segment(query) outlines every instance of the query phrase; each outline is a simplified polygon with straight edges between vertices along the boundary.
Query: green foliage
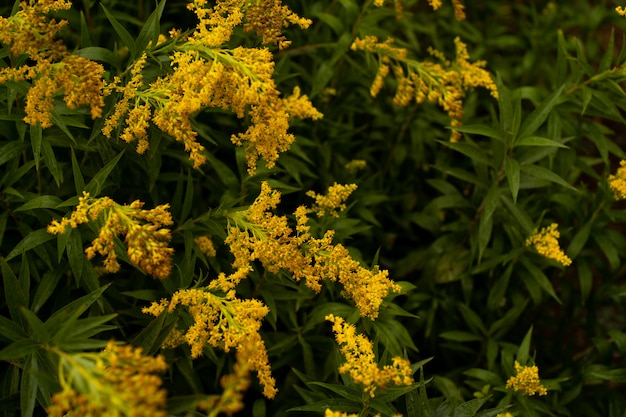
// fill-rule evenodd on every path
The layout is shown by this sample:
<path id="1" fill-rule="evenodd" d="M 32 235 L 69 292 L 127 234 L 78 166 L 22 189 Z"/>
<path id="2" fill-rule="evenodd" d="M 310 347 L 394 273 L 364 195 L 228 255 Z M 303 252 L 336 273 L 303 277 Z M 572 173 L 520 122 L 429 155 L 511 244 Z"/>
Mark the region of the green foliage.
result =
<path id="1" fill-rule="evenodd" d="M 291 24 L 284 32 L 292 44 L 283 50 L 268 44 L 276 63 L 273 78 L 284 97 L 299 87 L 325 117 L 289 121 L 296 140 L 271 168 L 261 162 L 254 173 L 249 172 L 246 150 L 231 143 L 231 135 L 244 131 L 251 117 L 238 118 L 227 108 L 203 108 L 189 120 L 205 150 L 206 164 L 194 169 L 182 144 L 152 124 L 148 129 L 149 147 L 142 156 L 120 138 L 122 127 L 108 140 L 101 131 L 124 93 L 114 90 L 105 99 L 103 117 L 92 119 L 85 105 L 74 109 L 55 96 L 50 128 L 25 123 L 25 100 L 33 80 L 6 81 L 0 87 L 0 269 L 3 283 L 0 310 L 0 415 L 42 415 L 65 383 L 58 378 L 59 350 L 71 354 L 102 350 L 111 339 L 143 348 L 145 355 L 162 354 L 170 367 L 163 379 L 169 415 L 212 415 L 198 405 L 225 391 L 220 378 L 234 373 L 235 354 L 207 344 L 195 359 L 188 346 L 162 347 L 174 329 L 193 324 L 193 314 L 182 309 L 150 316 L 141 310 L 182 290 L 205 287 L 221 273 L 233 273 L 233 255 L 225 241 L 237 217 L 255 202 L 264 181 L 283 195 L 276 213 L 293 220 L 295 207 L 314 204 L 306 191 L 323 194 L 334 183 L 359 185 L 338 218 L 310 216 L 311 233 L 320 239 L 328 229 L 368 271 L 386 270 L 403 291 L 388 293 L 375 319 L 363 316 L 338 282 L 326 282 L 318 294 L 284 269 L 273 273 L 258 260 L 247 278 L 235 287 L 241 299 L 260 299 L 269 310 L 260 329 L 278 391 L 276 398 L 266 399 L 255 375 L 243 397 L 243 416 L 322 415 L 327 409 L 366 416 L 492 417 L 509 412 L 516 416 L 623 417 L 626 409 L 626 310 L 623 256 L 626 251 L 625 206 L 617 200 L 608 180 L 626 158 L 624 129 L 626 105 L 626 21 L 613 10 L 612 2 L 573 1 L 564 6 L 554 2 L 466 1 L 466 19 L 458 21 L 448 1 L 436 12 L 425 1 L 373 2 L 323 0 L 285 3 L 300 16 L 314 20 L 307 30 Z M 173 27 L 188 31 L 196 25 L 195 18 L 177 2 L 76 2 L 71 9 L 50 13 L 70 22 L 59 34 L 71 53 L 104 65 L 106 82 L 131 81 L 133 64 L 146 52 L 143 76 L 149 83 L 171 72 L 170 60 L 180 38 L 158 39 Z M 369 93 L 381 61 L 375 54 L 350 48 L 355 38 L 393 39 L 417 63 L 437 61 L 429 46 L 453 60 L 456 36 L 468 45 L 472 63 L 483 59 L 497 86 L 497 100 L 483 88 L 467 89 L 461 126 L 453 124 L 436 102 L 393 104 L 399 80 L 387 77 L 377 98 Z M 85 252 L 105 222 L 102 217 L 55 235 L 47 230 L 52 221 L 70 217 L 84 191 L 125 205 L 139 199 L 150 209 L 167 203 L 173 218 L 170 246 L 174 249 L 171 275 L 157 281 L 129 258 L 123 236 L 117 237 L 115 253 L 122 266 L 114 275 L 101 266 L 101 256 L 89 260 Z M 339 368 L 345 361 L 325 318 L 330 314 L 343 317 L 370 339 L 380 368 L 398 357 L 410 360 L 414 384 L 385 386 L 372 397 Z M 527 396 L 506 386 L 516 363 L 537 366 L 547 396 Z M 560 245 L 571 266 L 544 256 L 527 243 L 530 236 L 557 223 Z M 261 46 L 260 37 L 237 28 L 224 48 Z M 210 235 L 217 254 L 209 257 L 194 239 Z M 15 66 L 8 45 L 1 44 L 0 69 Z M 0 7 L 2 17 L 17 13 L 16 7 Z M 452 130 L 461 133 L 458 142 L 449 141 Z M 403 16 L 393 8 L 402 3 Z"/>

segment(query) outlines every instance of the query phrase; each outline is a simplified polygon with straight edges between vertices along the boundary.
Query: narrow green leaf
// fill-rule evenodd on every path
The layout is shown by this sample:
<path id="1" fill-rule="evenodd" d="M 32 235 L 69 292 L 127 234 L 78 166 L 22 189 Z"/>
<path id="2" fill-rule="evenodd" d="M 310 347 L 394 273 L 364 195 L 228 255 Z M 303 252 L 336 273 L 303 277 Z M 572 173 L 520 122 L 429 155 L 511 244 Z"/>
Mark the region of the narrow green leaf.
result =
<path id="1" fill-rule="evenodd" d="M 107 284 L 71 302 L 58 310 L 47 319 L 45 323 L 46 330 L 52 333 L 56 332 L 62 325 L 65 320 L 74 315 L 77 317 L 89 308 L 94 302 L 100 298 L 103 293 L 111 284 Z"/>
<path id="2" fill-rule="evenodd" d="M 22 328 L 18 324 L 11 320 L 3 316 L 0 316 L 0 337 L 8 339 L 12 341 L 16 341 L 27 337 L 27 335 Z"/>
<path id="3" fill-rule="evenodd" d="M 25 307 L 20 307 L 20 311 L 27 323 L 31 330 L 31 338 L 34 340 L 45 344 L 50 342 L 51 338 L 49 333 L 45 327 L 44 323 L 31 311 Z"/>
<path id="4" fill-rule="evenodd" d="M 75 54 L 81 57 L 91 60 L 105 63 L 118 68 L 120 64 L 119 59 L 115 53 L 108 49 L 100 47 L 91 46 L 89 47 L 84 47 L 76 51 Z"/>
<path id="5" fill-rule="evenodd" d="M 38 376 L 38 368 L 37 355 L 33 353 L 26 362 L 22 374 L 20 385 L 20 399 L 21 417 L 31 417 L 33 416 L 37 398 L 38 384 L 39 379 Z"/>
<path id="6" fill-rule="evenodd" d="M 505 134 L 501 131 L 495 128 L 486 125 L 480 124 L 469 124 L 471 125 L 454 126 L 453 129 L 460 132 L 469 134 L 474 135 L 478 135 L 487 137 L 495 139 L 504 142 L 506 141 Z"/>
<path id="7" fill-rule="evenodd" d="M 552 171 L 546 168 L 536 165 L 530 165 L 522 164 L 520 167 L 521 171 L 541 180 L 545 180 L 562 186 L 574 191 L 579 191 L 571 185 L 561 177 Z"/>
<path id="8" fill-rule="evenodd" d="M 522 365 L 526 365 L 529 359 L 530 345 L 532 337 L 533 326 L 531 326 L 521 343 L 518 349 L 516 356 L 516 360 Z"/>
<path id="9" fill-rule="evenodd" d="M 620 259 L 619 252 L 611 240 L 606 237 L 603 233 L 594 233 L 593 238 L 600 248 L 605 255 L 610 265 L 611 270 L 615 271 L 619 268 L 620 264 Z"/>
<path id="10" fill-rule="evenodd" d="M 485 396 L 481 398 L 476 398 L 460 404 L 455 408 L 454 412 L 453 417 L 471 417 L 475 416 L 479 409 L 489 400 L 490 400 L 491 396 Z"/>
<path id="11" fill-rule="evenodd" d="M 85 187 L 85 191 L 89 193 L 93 197 L 97 196 L 99 195 L 106 180 L 124 153 L 123 149 L 117 156 L 110 161 L 102 168 L 96 174 Z"/>
<path id="12" fill-rule="evenodd" d="M 580 261 L 577 261 L 577 265 L 579 282 L 581 294 L 581 301 L 584 306 L 586 302 L 589 297 L 591 290 L 593 286 L 593 277 L 591 269 L 589 265 L 586 261 L 581 259 Z"/>
<path id="13" fill-rule="evenodd" d="M 132 62 L 136 58 L 137 51 L 135 42 L 129 32 L 120 23 L 107 9 L 101 2 L 100 5 L 105 13 L 109 21 L 112 25 L 115 31 L 121 39 L 123 44 L 129 49 L 130 59 Z"/>
<path id="14" fill-rule="evenodd" d="M 530 281 L 524 281 L 526 282 L 530 282 L 537 285 L 541 288 L 559 303 L 562 303 L 555 292 L 554 288 L 549 280 L 543 272 L 534 264 L 527 257 L 523 257 L 521 261 L 524 266 L 525 266 L 529 273 L 526 277 L 530 279 Z"/>
<path id="15" fill-rule="evenodd" d="M 50 208 L 54 208 L 63 202 L 62 200 L 55 196 L 49 195 L 41 195 L 43 196 L 38 196 L 28 201 L 24 204 L 16 209 L 14 211 L 22 211 L 35 209 Z"/>
<path id="16" fill-rule="evenodd" d="M 28 306 L 28 295 L 24 293 L 24 291 L 17 277 L 5 259 L 0 257 L 0 260 L 4 287 L 5 299 L 12 319 L 23 324 L 21 315 L 19 311 L 20 307 L 24 306 Z"/>
<path id="17" fill-rule="evenodd" d="M 86 19 L 84 14 L 82 10 L 81 9 L 80 14 L 81 31 L 80 34 L 80 47 L 84 48 L 92 45 L 92 42 L 90 37 L 90 33 Z"/>
<path id="18" fill-rule="evenodd" d="M 49 271 L 44 274 L 42 279 L 39 283 L 36 290 L 32 302 L 31 309 L 35 314 L 53 294 L 61 278 L 66 272 L 66 265 L 60 265 L 53 271 Z"/>
<path id="19" fill-rule="evenodd" d="M 23 252 L 30 250 L 46 242 L 55 238 L 55 236 L 47 232 L 46 228 L 40 229 L 30 233 L 20 241 L 6 257 L 7 261 L 12 259 L 19 255 Z"/>
<path id="20" fill-rule="evenodd" d="M 43 140 L 42 128 L 39 122 L 34 125 L 30 125 L 29 128 L 30 139 L 33 153 L 33 157 L 38 170 L 39 168 L 39 163 L 41 156 L 41 152 Z"/>
<path id="21" fill-rule="evenodd" d="M 17 141 L 11 141 L 0 147 L 0 166 L 13 159 L 19 156 L 24 150 L 28 148 L 28 143 L 24 143 Z"/>
<path id="22" fill-rule="evenodd" d="M 479 162 L 487 165 L 488 166 L 493 166 L 493 162 L 491 158 L 484 152 L 484 150 L 472 144 L 467 143 L 444 141 L 439 140 L 438 142 L 443 145 L 463 154 L 467 156 L 474 162 Z"/>
<path id="23" fill-rule="evenodd" d="M 441 333 L 440 332 L 439 337 L 447 340 L 459 342 L 466 342 L 481 341 L 482 337 L 472 333 L 463 331 L 445 331 Z"/>
<path id="24" fill-rule="evenodd" d="M 557 141 L 543 137 L 535 136 L 529 136 L 519 140 L 515 142 L 515 146 L 533 146 L 544 147 L 546 146 L 564 148 L 569 149 L 569 147 Z"/>
<path id="25" fill-rule="evenodd" d="M 471 377 L 490 385 L 495 386 L 503 385 L 504 383 L 499 375 L 493 372 L 489 371 L 485 369 L 475 368 L 471 368 L 467 370 L 462 372 L 463 374 Z"/>
<path id="26" fill-rule="evenodd" d="M 169 314 L 165 311 L 152 321 L 133 339 L 132 344 L 142 348 L 146 354 L 151 355 L 157 352 L 161 347 L 161 345 L 171 331 L 176 325 L 178 318 L 178 314 Z"/>
<path id="27" fill-rule="evenodd" d="M 145 22 L 136 40 L 136 45 L 137 51 L 144 51 L 150 42 L 153 47 L 156 46 L 160 30 L 160 22 L 166 1 L 162 0 L 157 4 L 155 9 Z"/>
<path id="28" fill-rule="evenodd" d="M 71 152 L 72 170 L 75 188 L 77 195 L 82 195 L 82 191 L 85 190 L 85 184 L 84 179 L 80 165 L 76 157 L 74 149 L 72 147 Z"/>
<path id="29" fill-rule="evenodd" d="M 63 172 L 57 160 L 52 147 L 49 141 L 46 140 L 42 142 L 42 153 L 43 159 L 45 163 L 52 175 L 55 181 L 57 186 L 59 187 L 63 181 Z"/>
<path id="30" fill-rule="evenodd" d="M 584 247 L 589 237 L 592 225 L 591 220 L 582 227 L 577 231 L 575 235 L 572 239 L 568 248 L 566 252 L 569 258 L 573 259 L 577 257 L 577 256 Z"/>
<path id="31" fill-rule="evenodd" d="M 0 361 L 15 361 L 35 352 L 39 345 L 37 342 L 29 338 L 18 340 L 12 343 L 0 351 Z"/>
<path id="32" fill-rule="evenodd" d="M 337 411 L 349 413 L 357 413 L 363 409 L 360 401 L 352 401 L 341 398 L 329 398 L 324 400 L 301 406 L 291 408 L 286 411 L 291 412 L 311 412 L 324 413 L 326 409 L 332 409 L 333 411 Z"/>
<path id="33" fill-rule="evenodd" d="M 480 219 L 478 233 L 478 252 L 477 263 L 481 262 L 483 255 L 490 241 L 493 227 L 493 217 L 487 214 L 487 211 L 485 211 L 481 214 Z"/>
<path id="34" fill-rule="evenodd" d="M 565 84 L 563 84 L 540 104 L 524 121 L 521 126 L 517 136 L 520 139 L 533 135 L 544 122 L 547 118 L 552 110 L 559 100 L 564 88 Z"/>
<path id="35" fill-rule="evenodd" d="M 185 194 L 181 211 L 181 215 L 180 222 L 185 221 L 189 216 L 191 209 L 193 205 L 194 189 L 194 183 L 193 178 L 191 174 L 191 169 L 188 169 L 186 185 Z"/>
<path id="36" fill-rule="evenodd" d="M 513 200 L 513 203 L 516 204 L 520 185 L 520 166 L 518 162 L 514 159 L 508 156 L 505 161 L 505 172 Z"/>
<path id="37" fill-rule="evenodd" d="M 465 303 L 457 303 L 457 307 L 462 317 L 467 324 L 474 333 L 480 333 L 483 335 L 487 335 L 487 330 L 479 315 L 468 306 Z"/>
<path id="38" fill-rule="evenodd" d="M 65 247 L 72 272 L 77 285 L 79 285 L 82 277 L 84 264 L 86 261 L 86 256 L 83 249 L 81 230 L 75 229 L 71 229 L 71 230 L 64 232 L 70 236 Z"/>

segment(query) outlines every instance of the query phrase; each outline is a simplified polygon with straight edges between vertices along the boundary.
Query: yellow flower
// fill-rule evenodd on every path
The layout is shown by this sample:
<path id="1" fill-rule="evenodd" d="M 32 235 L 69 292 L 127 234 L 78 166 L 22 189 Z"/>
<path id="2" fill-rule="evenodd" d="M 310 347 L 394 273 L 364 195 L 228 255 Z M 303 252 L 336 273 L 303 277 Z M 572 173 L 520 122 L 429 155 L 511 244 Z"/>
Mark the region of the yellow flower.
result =
<path id="1" fill-rule="evenodd" d="M 505 412 L 507 413 L 500 413 L 495 416 L 497 417 L 515 417 L 509 412 Z"/>
<path id="2" fill-rule="evenodd" d="M 409 385 L 413 384 L 412 372 L 409 361 L 400 357 L 392 357 L 392 365 L 386 365 L 380 368 L 376 362 L 372 342 L 362 335 L 356 333 L 356 327 L 347 322 L 342 318 L 330 314 L 324 318 L 333 323 L 332 329 L 335 334 L 335 338 L 340 347 L 341 352 L 347 361 L 339 367 L 339 372 L 343 374 L 349 374 L 353 381 L 364 385 L 364 392 L 368 393 L 371 397 L 375 396 L 377 388 L 383 390 L 390 384 L 399 385 Z"/>
<path id="3" fill-rule="evenodd" d="M 216 257 L 216 251 L 212 241 L 209 236 L 199 236 L 194 239 L 194 241 L 198 246 L 200 250 L 205 256 L 210 257 Z"/>
<path id="4" fill-rule="evenodd" d="M 184 289 L 176 292 L 169 301 L 163 300 L 143 309 L 144 313 L 157 316 L 164 311 L 171 313 L 179 306 L 186 307 L 193 319 L 193 324 L 182 332 L 185 340 L 191 349 L 191 357 L 196 358 L 202 355 L 204 348 L 208 345 L 221 349 L 227 352 L 234 348 L 239 362 L 245 363 L 246 369 L 257 372 L 257 376 L 260 382 L 264 387 L 264 395 L 268 398 L 273 398 L 277 391 L 275 387 L 275 380 L 272 376 L 269 361 L 265 344 L 259 333 L 262 319 L 270 311 L 262 302 L 253 299 L 247 300 L 242 300 L 235 297 L 234 291 L 229 291 L 225 297 L 218 296 L 205 289 Z"/>
<path id="5" fill-rule="evenodd" d="M 622 16 L 626 16 L 626 8 L 621 6 L 617 6 L 615 10 L 616 10 L 616 12 Z"/>
<path id="6" fill-rule="evenodd" d="M 280 202 L 280 192 L 271 189 L 264 181 L 260 194 L 252 205 L 247 209 L 229 213 L 228 217 L 233 225 L 229 228 L 228 235 L 225 241 L 235 258 L 232 265 L 236 272 L 228 276 L 220 275 L 209 287 L 227 292 L 233 289 L 250 271 L 254 261 L 259 261 L 266 270 L 272 273 L 277 273 L 281 270 L 289 271 L 295 281 L 305 280 L 306 285 L 317 293 L 321 291 L 321 282 L 325 280 L 338 281 L 345 287 L 344 297 L 354 301 L 362 316 L 376 318 L 384 297 L 391 291 L 399 292 L 401 288 L 388 277 L 388 271 L 376 268 L 370 269 L 365 268 L 352 258 L 346 248 L 340 244 L 332 245 L 333 231 L 328 231 L 320 238 L 312 237 L 308 224 L 307 209 L 303 206 L 296 209 L 294 216 L 296 220 L 295 231 L 290 225 L 286 216 L 277 216 L 271 212 Z M 333 199 L 333 204 L 338 204 L 337 199 Z"/>
<path id="7" fill-rule="evenodd" d="M 385 79 L 391 71 L 396 81 L 396 92 L 393 99 L 394 104 L 401 106 L 407 106 L 413 100 L 419 104 L 427 100 L 433 103 L 437 103 L 450 117 L 452 126 L 460 126 L 463 113 L 463 99 L 466 92 L 478 87 L 483 87 L 489 90 L 494 99 L 498 97 L 496 85 L 489 73 L 484 68 L 487 62 L 481 61 L 470 63 L 466 45 L 457 36 L 455 40 L 456 52 L 456 61 L 448 61 L 441 52 L 429 48 L 429 53 L 440 62 L 420 62 L 407 58 L 407 49 L 394 47 L 392 38 L 381 43 L 375 36 L 367 36 L 363 38 L 356 38 L 351 46 L 352 50 L 363 50 L 378 56 L 379 65 L 377 73 L 370 89 L 371 96 L 376 96 L 379 92 Z M 453 1 L 457 19 L 464 18 L 463 5 L 459 0 Z M 460 132 L 453 130 L 451 136 L 451 141 L 457 141 L 460 137 Z M 433 0 L 430 5 L 435 9 L 442 4 Z"/>
<path id="8" fill-rule="evenodd" d="M 364 160 L 354 159 L 345 164 L 345 166 L 344 166 L 349 172 L 353 173 L 366 168 L 368 163 Z"/>
<path id="9" fill-rule="evenodd" d="M 533 245 L 539 254 L 547 258 L 555 260 L 565 266 L 569 266 L 572 262 L 560 248 L 558 240 L 560 234 L 557 229 L 558 225 L 554 223 L 549 226 L 542 228 L 541 231 L 535 233 L 526 240 L 526 245 Z"/>
<path id="10" fill-rule="evenodd" d="M 100 228 L 98 235 L 85 251 L 89 260 L 97 253 L 106 257 L 104 262 L 105 268 L 108 272 L 117 272 L 120 268 L 115 251 L 115 237 L 119 235 L 126 235 L 127 253 L 132 263 L 136 265 L 148 274 L 161 279 L 170 275 L 173 250 L 166 245 L 171 238 L 171 230 L 160 227 L 174 224 L 171 215 L 168 211 L 169 204 L 160 205 L 150 210 L 142 210 L 143 204 L 139 199 L 128 205 L 120 205 L 107 197 L 91 198 L 88 192 L 83 192 L 83 196 L 79 198 L 79 204 L 69 218 L 62 218 L 61 221 L 53 220 L 47 229 L 49 233 L 54 234 L 64 233 L 68 226 L 75 228 L 79 225 L 102 217 L 104 223 Z"/>
<path id="11" fill-rule="evenodd" d="M 167 368 L 166 362 L 162 356 L 152 357 L 143 355 L 141 348 L 125 345 L 117 345 L 111 340 L 104 351 L 97 353 L 83 353 L 69 354 L 50 347 L 51 351 L 59 356 L 59 378 L 62 390 L 52 395 L 51 404 L 46 409 L 48 416 L 57 417 L 72 415 L 91 417 L 107 416 L 152 417 L 165 417 L 167 413 L 165 407 L 167 392 L 161 388 L 162 381 L 156 374 L 164 372 Z"/>
<path id="12" fill-rule="evenodd" d="M 547 389 L 541 384 L 538 373 L 538 366 L 521 366 L 516 360 L 515 364 L 516 376 L 509 378 L 506 384 L 506 388 L 512 388 L 516 391 L 521 391 L 526 394 L 531 395 L 537 394 L 542 396 L 547 394 Z"/>
<path id="13" fill-rule="evenodd" d="M 0 43 L 8 45 L 15 62 L 18 55 L 25 54 L 31 60 L 17 68 L 9 67 L 0 69 L 0 83 L 11 81 L 32 80 L 32 85 L 26 95 L 24 121 L 32 125 L 40 123 L 43 128 L 51 127 L 51 113 L 54 108 L 54 95 L 63 94 L 65 102 L 70 109 L 75 109 L 82 105 L 89 105 L 93 119 L 101 116 L 105 97 L 109 92 L 105 90 L 104 71 L 103 65 L 69 53 L 61 41 L 55 39 L 58 32 L 68 21 L 62 20 L 58 22 L 53 19 L 47 19 L 46 14 L 51 11 L 70 9 L 71 5 L 69 1 L 40 0 L 20 3 L 21 10 L 9 18 L 0 17 Z"/>
<path id="14" fill-rule="evenodd" d="M 326 195 L 321 195 L 311 191 L 307 191 L 306 195 L 315 199 L 315 203 L 311 209 L 320 217 L 327 215 L 335 217 L 339 217 L 339 211 L 345 210 L 346 206 L 345 201 L 353 191 L 357 190 L 357 184 L 352 184 L 343 185 L 335 183 L 329 187 Z"/>
<path id="15" fill-rule="evenodd" d="M 626 161 L 622 160 L 620 163 L 620 168 L 618 168 L 615 175 L 609 175 L 608 180 L 609 186 L 613 192 L 617 200 L 626 199 Z"/>

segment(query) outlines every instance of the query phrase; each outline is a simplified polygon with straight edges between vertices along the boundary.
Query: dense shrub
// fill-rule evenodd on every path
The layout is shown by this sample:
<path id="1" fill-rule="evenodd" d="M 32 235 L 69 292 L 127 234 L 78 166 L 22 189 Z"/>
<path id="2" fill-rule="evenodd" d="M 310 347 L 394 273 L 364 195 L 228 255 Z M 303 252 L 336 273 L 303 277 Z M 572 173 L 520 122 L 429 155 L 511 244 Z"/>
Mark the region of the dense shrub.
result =
<path id="1" fill-rule="evenodd" d="M 624 274 L 626 173 L 624 126 L 626 66 L 626 11 L 609 1 L 533 2 L 505 1 L 330 0 L 302 2 L 231 0 L 182 2 L 27 0 L 0 8 L 0 262 L 4 294 L 0 303 L 0 410 L 6 416 L 324 415 L 329 416 L 625 416 L 626 334 Z"/>

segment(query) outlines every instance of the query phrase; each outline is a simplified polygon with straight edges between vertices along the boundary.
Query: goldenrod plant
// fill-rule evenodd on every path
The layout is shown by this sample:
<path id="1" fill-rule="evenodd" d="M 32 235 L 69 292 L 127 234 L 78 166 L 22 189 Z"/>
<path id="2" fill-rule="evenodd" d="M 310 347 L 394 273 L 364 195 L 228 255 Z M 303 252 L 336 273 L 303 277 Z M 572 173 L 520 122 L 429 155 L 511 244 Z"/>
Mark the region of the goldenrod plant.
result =
<path id="1" fill-rule="evenodd" d="M 542 2 L 434 0 L 266 0 L 103 1 L 20 0 L 0 4 L 0 361 L 0 416 L 130 416 L 521 417 L 624 417 L 626 376 L 625 231 L 626 125 L 626 6 L 607 1 Z"/>

